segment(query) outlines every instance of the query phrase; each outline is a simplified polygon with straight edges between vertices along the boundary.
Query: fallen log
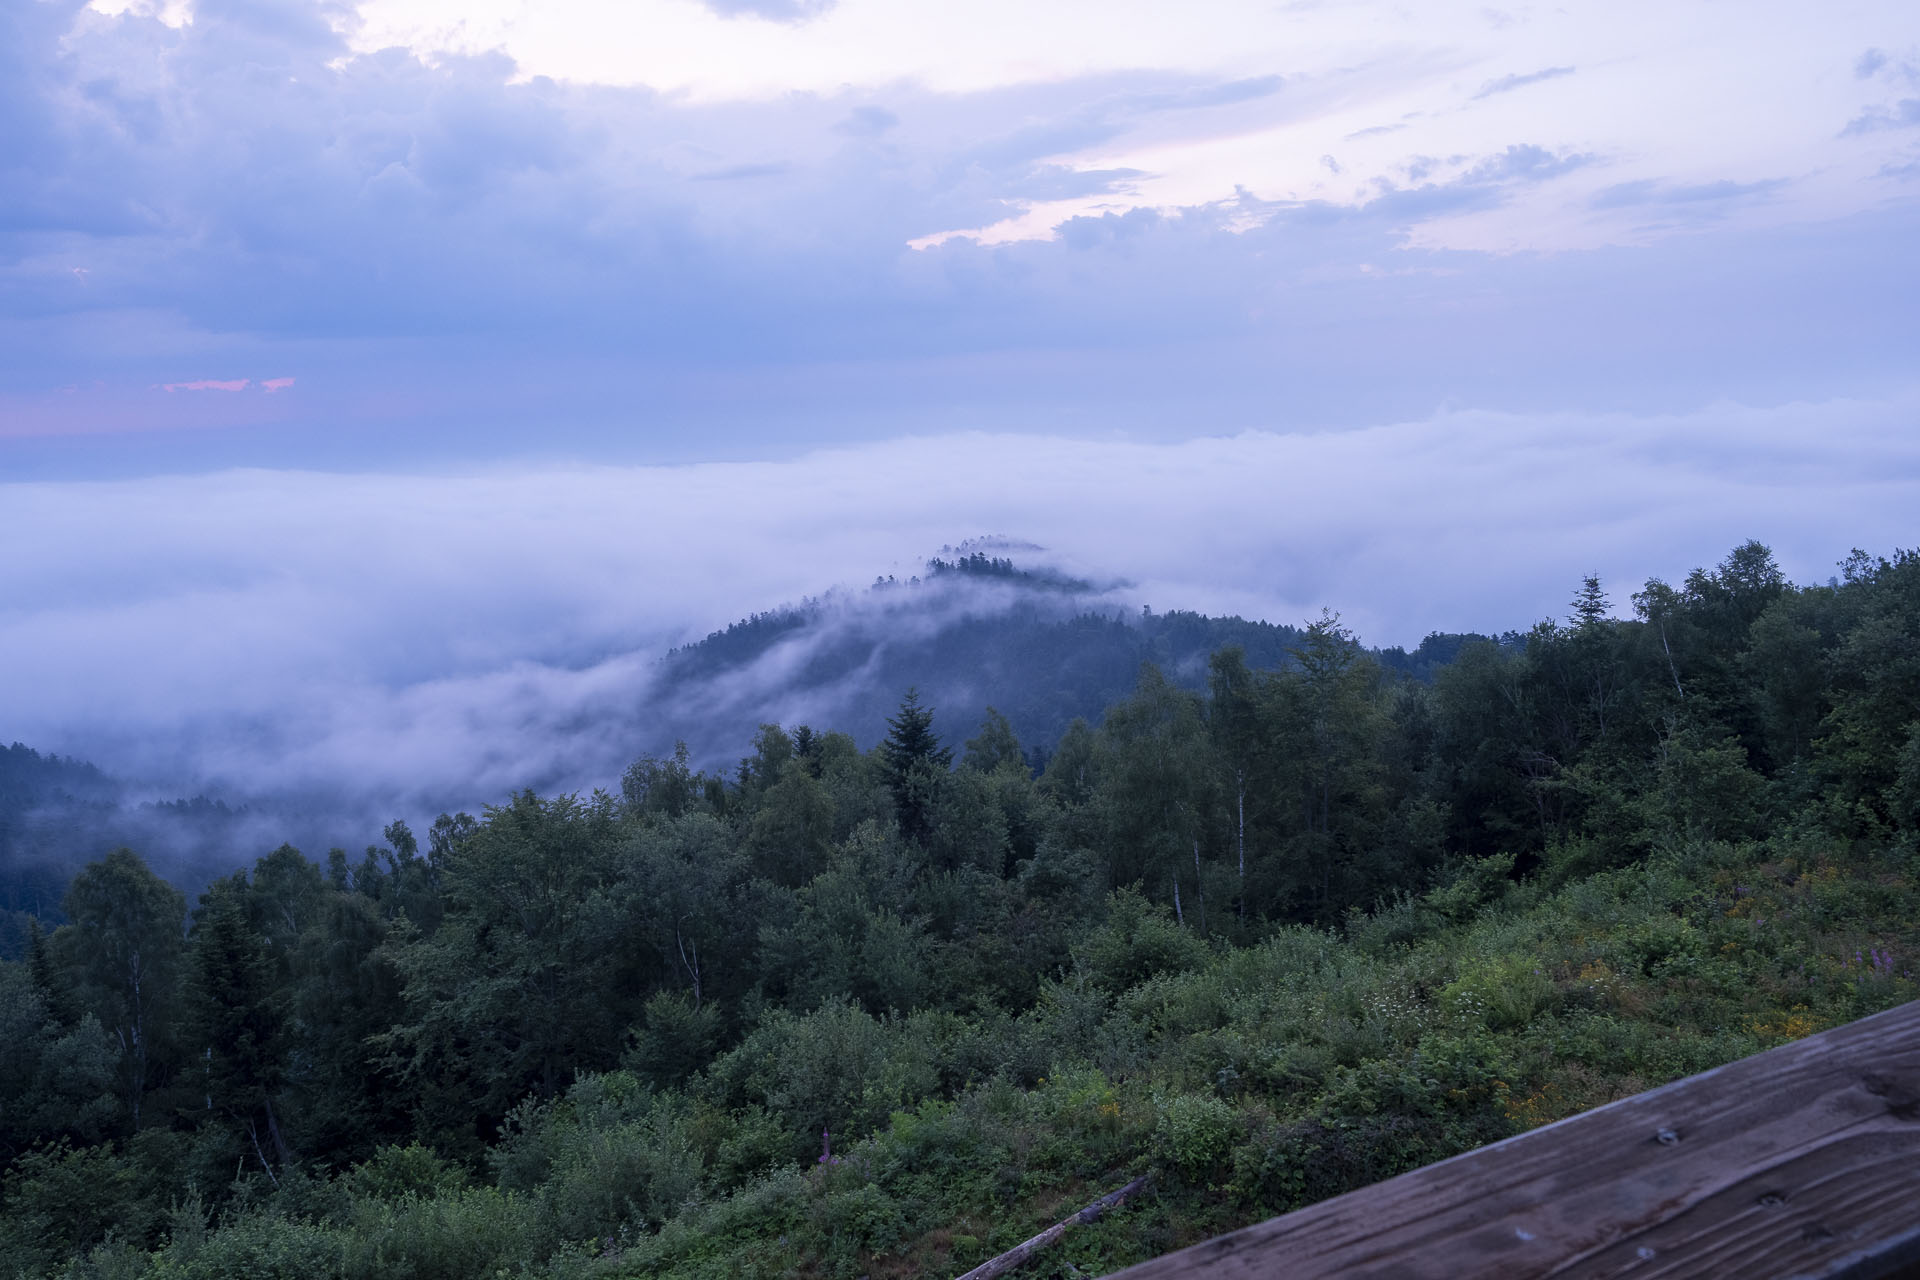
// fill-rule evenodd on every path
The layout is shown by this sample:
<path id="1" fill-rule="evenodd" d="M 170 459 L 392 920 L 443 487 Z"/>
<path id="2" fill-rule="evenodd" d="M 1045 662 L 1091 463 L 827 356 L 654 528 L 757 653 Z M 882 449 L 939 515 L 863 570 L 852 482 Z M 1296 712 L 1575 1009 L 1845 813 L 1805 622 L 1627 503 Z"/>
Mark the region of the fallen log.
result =
<path id="1" fill-rule="evenodd" d="M 1073 1225 L 1093 1222 L 1107 1212 L 1120 1206 L 1144 1189 L 1149 1180 L 1147 1176 L 1141 1176 L 1023 1242 L 956 1278 L 956 1280 L 992 1280 L 1017 1268 L 1038 1251 L 1055 1242 Z"/>

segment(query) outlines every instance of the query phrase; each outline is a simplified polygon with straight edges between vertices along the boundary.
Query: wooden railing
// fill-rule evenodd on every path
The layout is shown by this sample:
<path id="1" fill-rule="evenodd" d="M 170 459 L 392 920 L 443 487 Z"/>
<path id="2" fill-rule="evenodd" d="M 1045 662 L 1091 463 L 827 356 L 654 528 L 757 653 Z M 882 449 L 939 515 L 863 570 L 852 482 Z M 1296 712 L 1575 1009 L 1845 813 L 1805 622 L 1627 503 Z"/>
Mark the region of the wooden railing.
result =
<path id="1" fill-rule="evenodd" d="M 1127 1269 L 1115 1280 L 1237 1280 L 1322 1277 L 1788 1277 L 1920 1277 L 1920 1002 L 1914 1002 L 1603 1107 Z"/>

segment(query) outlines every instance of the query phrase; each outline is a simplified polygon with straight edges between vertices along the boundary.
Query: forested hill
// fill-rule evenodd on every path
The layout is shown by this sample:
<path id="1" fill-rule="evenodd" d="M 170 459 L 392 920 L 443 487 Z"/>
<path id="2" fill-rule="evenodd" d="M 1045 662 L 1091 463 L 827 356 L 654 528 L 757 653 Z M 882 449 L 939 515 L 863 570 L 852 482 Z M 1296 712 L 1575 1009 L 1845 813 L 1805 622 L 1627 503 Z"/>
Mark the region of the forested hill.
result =
<path id="1" fill-rule="evenodd" d="M 365 854 L 274 849 L 190 899 L 130 849 L 92 861 L 66 889 L 63 923 L 0 973 L 0 1276 L 204 1278 L 889 1276 L 960 1272 L 1140 1174 L 1152 1191 L 1065 1241 L 1034 1275 L 1096 1274 L 1920 995 L 1920 554 L 1851 558 L 1838 582 L 1798 588 L 1751 543 L 1677 585 L 1648 582 L 1619 621 L 1596 580 L 1518 646 L 1469 642 L 1426 683 L 1391 673 L 1329 618 L 1303 629 L 1289 665 L 1262 671 L 1231 648 L 1212 657 L 1199 693 L 1145 670 L 1125 697 L 1062 735 L 1037 778 L 1004 716 L 958 741 L 909 697 L 870 751 L 843 732 L 767 725 L 737 767 L 705 773 L 681 753 L 637 761 L 614 796 L 518 794 L 477 818 L 447 815 L 419 836 L 398 822 Z"/>
<path id="2" fill-rule="evenodd" d="M 1049 569 L 976 552 L 928 560 L 924 576 L 882 577 L 866 590 L 755 614 L 667 655 L 656 692 L 641 717 L 648 748 L 657 751 L 681 738 L 710 758 L 720 742 L 730 748 L 768 720 L 832 725 L 867 746 L 881 739 L 902 690 L 917 687 L 947 732 L 965 732 L 992 706 L 1006 716 L 1021 741 L 1036 744 L 1036 764 L 1076 717 L 1091 720 L 1131 690 L 1144 663 L 1150 663 L 1178 688 L 1203 689 L 1212 653 L 1236 645 L 1254 669 L 1276 669 L 1289 665 L 1304 633 L 1300 626 L 1118 604 L 1116 591 Z M 1432 634 L 1412 653 L 1396 648 L 1368 650 L 1385 669 L 1425 679 L 1478 636 Z"/>
<path id="3" fill-rule="evenodd" d="M 1037 769 L 1075 717 L 1093 721 L 1132 689 L 1144 664 L 1152 664 L 1179 688 L 1203 689 L 1212 653 L 1236 645 L 1256 670 L 1285 667 L 1305 633 L 1298 627 L 1181 611 L 1158 613 L 1121 603 L 1115 590 L 1047 567 L 965 549 L 928 560 L 920 574 L 752 616 L 663 657 L 637 704 L 596 709 L 597 721 L 580 729 L 581 740 L 612 745 L 596 763 L 560 749 L 572 772 L 517 780 L 528 785 L 568 789 L 615 785 L 624 764 L 641 755 L 667 756 L 683 740 L 699 763 L 732 763 L 764 722 L 832 726 L 866 747 L 880 740 L 903 690 L 917 686 L 948 736 L 970 732 L 993 706 L 1006 715 Z M 146 779 L 116 779 L 83 762 L 42 754 L 18 744 L 0 756 L 0 956 L 18 955 L 28 912 L 59 919 L 56 905 L 74 869 L 119 843 L 138 847 L 192 891 L 245 861 L 262 833 L 362 847 L 394 813 L 379 800 L 342 793 L 229 795 L 228 800 L 141 801 Z M 1412 654 L 1396 649 L 1369 651 L 1387 669 L 1425 678 L 1475 636 L 1432 636 Z M 505 801 L 505 794 L 432 795 L 423 813 Z M 386 780 L 404 794 L 408 779 Z"/>
<path id="4" fill-rule="evenodd" d="M 197 885 L 231 868 L 238 813 L 222 803 L 201 797 L 162 802 L 130 800 L 126 785 L 87 762 L 36 751 L 21 743 L 0 748 L 0 958 L 20 955 L 29 916 L 60 920 L 58 905 L 76 868 L 116 845 L 137 845 L 175 874 Z"/>
<path id="5" fill-rule="evenodd" d="M 70 869 L 68 853 L 92 843 L 95 829 L 120 806 L 120 787 L 95 767 L 84 762 L 39 753 L 21 743 L 0 748 L 0 911 L 7 914 L 52 912 L 64 892 Z M 11 924 L 0 924 L 0 955 L 17 954 Z"/>

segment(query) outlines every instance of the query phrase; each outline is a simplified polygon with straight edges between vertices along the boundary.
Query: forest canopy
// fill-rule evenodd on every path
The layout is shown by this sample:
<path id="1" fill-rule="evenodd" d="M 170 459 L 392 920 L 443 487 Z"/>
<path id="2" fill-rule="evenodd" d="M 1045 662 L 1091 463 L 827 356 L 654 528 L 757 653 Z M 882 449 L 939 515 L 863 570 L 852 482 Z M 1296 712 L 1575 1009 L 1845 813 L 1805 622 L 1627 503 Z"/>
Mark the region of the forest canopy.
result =
<path id="1" fill-rule="evenodd" d="M 701 771 L 686 750 L 634 762 L 615 793 L 515 796 L 417 832 L 397 821 L 363 852 L 274 849 L 189 899 L 130 848 L 104 849 L 65 886 L 57 928 L 32 923 L 22 959 L 0 965 L 0 1274 L 95 1276 L 894 1275 L 970 1266 L 1100 1191 L 1151 1172 L 1152 1192 L 1031 1272 L 1110 1269 L 1920 995 L 1920 554 L 1852 555 L 1827 585 L 1790 584 L 1763 545 L 1746 543 L 1715 567 L 1632 591 L 1626 620 L 1597 578 L 1576 585 L 1564 616 L 1504 641 L 1464 638 L 1412 671 L 1368 651 L 1333 613 L 1291 632 L 1284 662 L 1218 649 L 1198 690 L 1143 664 L 1131 693 L 1045 742 L 1023 743 L 1005 714 L 957 727 L 908 689 L 873 750 L 828 727 L 764 724 L 733 768 Z"/>

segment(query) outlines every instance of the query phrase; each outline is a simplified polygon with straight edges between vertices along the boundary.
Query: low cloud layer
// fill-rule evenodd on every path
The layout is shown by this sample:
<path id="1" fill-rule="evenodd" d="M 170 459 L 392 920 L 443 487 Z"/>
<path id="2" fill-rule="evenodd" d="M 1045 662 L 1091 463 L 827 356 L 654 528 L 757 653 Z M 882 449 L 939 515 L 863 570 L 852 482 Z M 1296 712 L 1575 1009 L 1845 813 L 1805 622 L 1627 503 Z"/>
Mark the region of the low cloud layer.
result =
<path id="1" fill-rule="evenodd" d="M 1252 434 L 1161 444 L 968 434 L 896 440 L 767 462 L 658 467 L 572 467 L 434 475 L 244 471 L 111 482 L 11 484 L 0 488 L 13 527 L 34 530 L 33 554 L 0 557 L 0 738 L 93 758 L 109 768 L 183 788 L 323 791 L 395 807 L 487 803 L 519 785 L 610 786 L 631 757 L 670 746 L 643 712 L 661 651 L 749 613 L 891 572 L 903 577 L 944 544 L 987 533 L 1030 539 L 1067 570 L 1131 581 L 1124 601 L 1297 622 L 1334 607 L 1372 644 L 1414 644 L 1427 630 L 1500 630 L 1561 613 L 1581 574 L 1600 572 L 1619 608 L 1649 574 L 1675 578 L 1751 536 L 1767 541 L 1796 580 L 1824 580 L 1853 545 L 1884 552 L 1912 538 L 1911 512 L 1920 507 L 1920 394 L 1889 399 L 1752 409 L 1729 406 L 1667 417 L 1450 415 L 1414 423 L 1312 435 Z M 779 716 L 777 681 L 768 682 L 768 715 Z"/>

